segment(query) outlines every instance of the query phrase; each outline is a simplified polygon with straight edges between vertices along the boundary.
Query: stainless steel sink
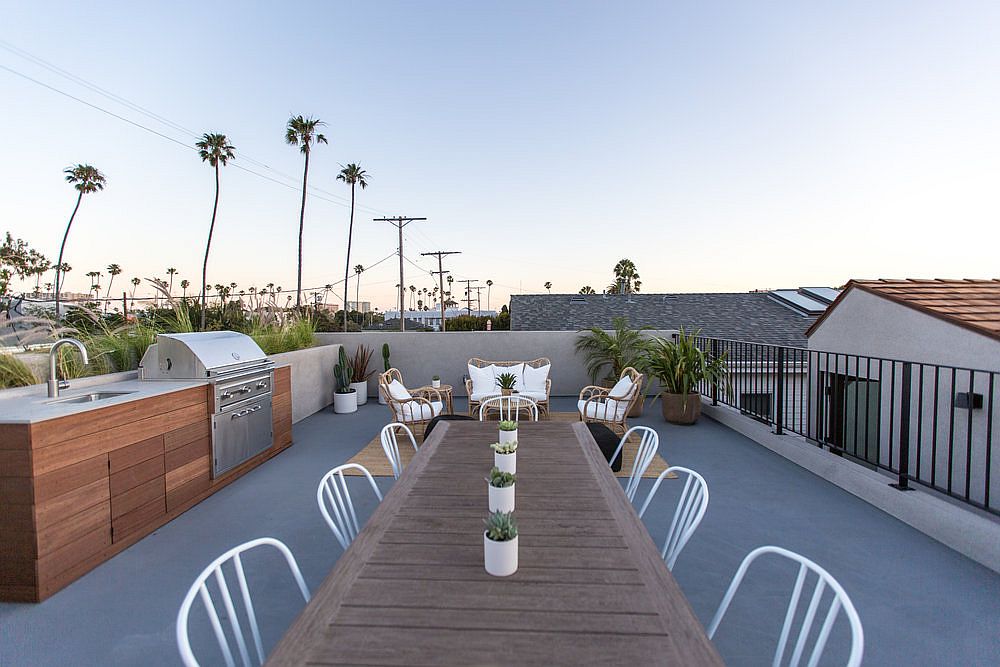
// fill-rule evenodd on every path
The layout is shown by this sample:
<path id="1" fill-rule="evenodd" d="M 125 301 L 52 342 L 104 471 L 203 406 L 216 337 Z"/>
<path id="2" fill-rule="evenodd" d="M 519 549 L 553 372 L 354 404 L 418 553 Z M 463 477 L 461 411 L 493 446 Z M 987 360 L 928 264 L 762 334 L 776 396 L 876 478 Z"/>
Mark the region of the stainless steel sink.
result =
<path id="1" fill-rule="evenodd" d="M 95 402 L 112 398 L 136 392 L 119 392 L 107 391 L 105 392 L 95 392 L 48 401 L 51 404 L 59 403 L 74 404 Z"/>

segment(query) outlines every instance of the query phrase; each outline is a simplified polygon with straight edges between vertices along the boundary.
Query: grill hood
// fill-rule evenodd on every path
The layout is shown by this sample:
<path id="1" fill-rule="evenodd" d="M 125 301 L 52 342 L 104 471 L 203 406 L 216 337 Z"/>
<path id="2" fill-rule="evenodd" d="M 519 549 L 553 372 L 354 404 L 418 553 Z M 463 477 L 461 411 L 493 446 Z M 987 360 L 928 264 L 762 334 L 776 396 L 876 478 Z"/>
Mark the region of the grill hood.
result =
<path id="1" fill-rule="evenodd" d="M 258 345 L 246 334 L 230 331 L 159 334 L 156 343 L 149 347 L 143 357 L 139 367 L 139 378 L 144 379 L 208 379 L 268 367 L 272 364 Z"/>

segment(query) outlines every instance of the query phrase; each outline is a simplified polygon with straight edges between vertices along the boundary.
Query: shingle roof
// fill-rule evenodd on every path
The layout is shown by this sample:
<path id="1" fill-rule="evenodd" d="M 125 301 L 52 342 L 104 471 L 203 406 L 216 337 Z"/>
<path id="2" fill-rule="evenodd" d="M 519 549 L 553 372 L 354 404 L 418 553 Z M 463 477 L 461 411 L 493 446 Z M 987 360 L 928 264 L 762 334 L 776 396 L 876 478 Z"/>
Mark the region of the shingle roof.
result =
<path id="1" fill-rule="evenodd" d="M 974 280 L 920 279 L 881 280 L 851 280 L 840 296 L 830 307 L 807 331 L 808 336 L 853 288 L 858 288 L 955 324 L 1000 340 L 1000 279 Z"/>
<path id="2" fill-rule="evenodd" d="M 805 330 L 815 320 L 780 304 L 763 292 L 753 293 L 717 293 L 600 295 L 548 294 L 511 296 L 511 330 L 578 330 L 595 326 L 610 328 L 614 317 L 626 316 L 631 326 L 650 326 L 661 329 L 701 330 L 702 335 L 723 338 L 792 346 L 806 346 Z"/>

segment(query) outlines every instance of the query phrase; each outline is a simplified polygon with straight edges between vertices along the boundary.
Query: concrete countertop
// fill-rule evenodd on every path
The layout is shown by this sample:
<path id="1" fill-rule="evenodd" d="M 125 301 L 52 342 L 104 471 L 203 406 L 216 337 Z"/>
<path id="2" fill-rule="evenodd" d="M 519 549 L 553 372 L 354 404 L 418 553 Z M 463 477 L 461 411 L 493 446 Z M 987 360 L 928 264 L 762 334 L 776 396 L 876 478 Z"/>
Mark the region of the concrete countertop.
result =
<path id="1" fill-rule="evenodd" d="M 0 391 L 0 423 L 33 423 L 148 398 L 208 384 L 200 380 L 166 381 L 139 381 L 135 372 L 76 379 L 71 381 L 71 388 L 62 391 L 57 399 L 48 398 L 46 384 Z M 122 395 L 86 403 L 53 402 L 93 392 L 129 392 Z"/>

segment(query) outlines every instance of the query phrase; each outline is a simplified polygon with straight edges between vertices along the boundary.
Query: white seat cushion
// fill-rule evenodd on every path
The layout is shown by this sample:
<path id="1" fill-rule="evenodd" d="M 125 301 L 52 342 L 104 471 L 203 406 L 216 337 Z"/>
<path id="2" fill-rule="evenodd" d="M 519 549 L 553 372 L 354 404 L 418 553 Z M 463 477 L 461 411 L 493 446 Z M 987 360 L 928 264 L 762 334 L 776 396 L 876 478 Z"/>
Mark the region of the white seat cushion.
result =
<path id="1" fill-rule="evenodd" d="M 411 394 L 407 390 L 404 385 L 397 380 L 393 380 L 388 386 L 388 390 L 391 397 L 397 400 L 406 400 L 412 398 Z"/>
<path id="2" fill-rule="evenodd" d="M 538 368 L 525 365 L 523 371 L 524 386 L 520 388 L 522 393 L 535 392 L 545 393 L 545 384 L 551 368 L 551 364 L 547 364 Z"/>
<path id="3" fill-rule="evenodd" d="M 586 409 L 585 417 L 593 419 L 598 419 L 612 421 L 620 421 L 624 416 L 627 403 L 620 401 L 613 401 L 598 402 L 598 400 L 590 401 L 580 400 L 578 403 L 578 412 L 583 413 Z"/>
<path id="4" fill-rule="evenodd" d="M 472 381 L 472 395 L 489 395 L 498 393 L 495 382 L 495 365 L 491 365 L 484 368 L 468 365 L 468 373 L 469 377 Z M 480 400 L 475 398 L 472 400 Z"/>
<path id="5" fill-rule="evenodd" d="M 426 403 L 414 402 L 394 406 L 394 410 L 397 418 L 401 421 L 427 420 L 437 416 L 442 413 L 443 405 L 441 401 L 431 401 L 429 407 Z"/>
<path id="6" fill-rule="evenodd" d="M 546 400 L 546 393 L 543 389 L 539 391 L 531 391 L 527 390 L 518 392 L 519 395 L 528 397 L 537 402 Z"/>
<path id="7" fill-rule="evenodd" d="M 492 396 L 502 395 L 498 389 L 494 389 L 494 390 L 478 393 L 474 390 L 470 397 L 470 400 L 480 402 Z"/>

